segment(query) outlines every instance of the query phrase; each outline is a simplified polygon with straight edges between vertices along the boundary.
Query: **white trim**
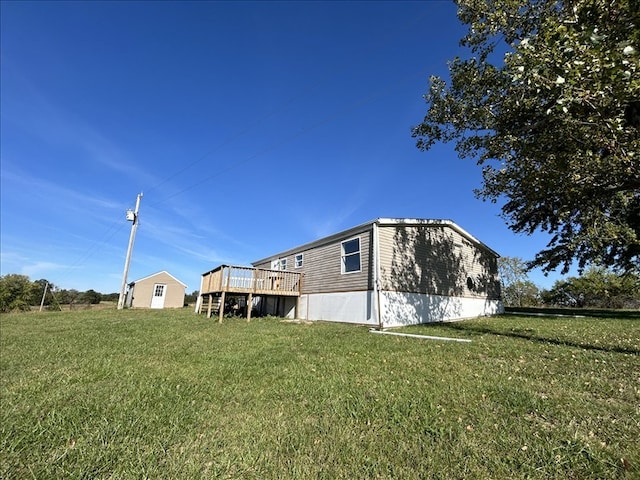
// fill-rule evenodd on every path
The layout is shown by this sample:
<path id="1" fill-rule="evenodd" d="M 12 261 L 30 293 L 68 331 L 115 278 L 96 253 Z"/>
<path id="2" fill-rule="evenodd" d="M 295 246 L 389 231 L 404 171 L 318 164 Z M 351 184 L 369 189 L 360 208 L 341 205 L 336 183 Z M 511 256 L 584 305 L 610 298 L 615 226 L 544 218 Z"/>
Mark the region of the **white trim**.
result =
<path id="1" fill-rule="evenodd" d="M 380 298 L 380 280 L 381 276 L 380 267 L 380 257 L 379 234 L 378 222 L 374 222 L 373 225 L 372 239 L 373 243 L 373 285 L 374 291 L 375 309 L 379 326 L 379 328 L 382 328 L 382 316 Z"/>
<path id="2" fill-rule="evenodd" d="M 164 270 L 139 279 L 131 282 L 130 281 L 129 285 L 141 282 L 152 278 L 158 275 L 162 274 L 166 274 L 177 282 L 181 284 L 186 290 L 187 286 L 187 285 L 182 282 L 165 270 Z"/>

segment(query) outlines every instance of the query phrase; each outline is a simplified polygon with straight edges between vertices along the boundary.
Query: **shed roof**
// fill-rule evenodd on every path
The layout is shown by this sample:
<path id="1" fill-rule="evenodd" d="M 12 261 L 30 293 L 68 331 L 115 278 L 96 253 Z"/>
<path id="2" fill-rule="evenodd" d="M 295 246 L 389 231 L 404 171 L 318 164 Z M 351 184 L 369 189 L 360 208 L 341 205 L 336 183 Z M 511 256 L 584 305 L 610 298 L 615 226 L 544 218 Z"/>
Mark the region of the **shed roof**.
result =
<path id="1" fill-rule="evenodd" d="M 150 279 L 161 274 L 165 274 L 172 278 L 177 282 L 184 286 L 187 289 L 187 285 L 182 282 L 165 270 L 164 270 L 139 279 L 131 282 L 129 284 L 130 286 L 143 281 L 146 280 Z"/>
<path id="2" fill-rule="evenodd" d="M 345 230 L 299 246 L 264 258 L 253 262 L 252 265 L 260 264 L 270 260 L 289 255 L 302 250 L 308 250 L 361 232 L 370 229 L 374 223 L 381 226 L 388 225 L 414 225 L 437 226 L 447 226 L 455 231 L 477 246 L 486 250 L 497 257 L 501 257 L 498 253 L 476 238 L 451 220 L 447 219 L 430 219 L 408 218 L 378 218 Z"/>

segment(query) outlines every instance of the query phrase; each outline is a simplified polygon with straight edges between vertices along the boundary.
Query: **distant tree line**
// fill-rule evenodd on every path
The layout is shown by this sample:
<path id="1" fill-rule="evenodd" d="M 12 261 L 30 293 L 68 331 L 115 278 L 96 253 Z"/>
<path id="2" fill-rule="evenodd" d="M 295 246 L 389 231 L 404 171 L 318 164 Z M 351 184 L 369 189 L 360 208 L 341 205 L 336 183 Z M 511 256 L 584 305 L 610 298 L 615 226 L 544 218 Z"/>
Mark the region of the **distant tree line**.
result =
<path id="1" fill-rule="evenodd" d="M 189 304 L 195 304 L 199 295 L 199 291 L 195 290 L 190 294 L 186 294 L 184 300 L 185 306 Z"/>
<path id="2" fill-rule="evenodd" d="M 517 307 L 548 306 L 598 308 L 633 309 L 640 308 L 640 275 L 631 272 L 623 273 L 617 273 L 603 267 L 592 267 L 588 269 L 581 275 L 556 281 L 550 289 L 541 289 L 527 277 L 527 262 L 517 257 L 501 257 L 499 261 L 499 270 L 501 281 L 503 302 L 506 306 Z"/>
<path id="3" fill-rule="evenodd" d="M 48 310 L 60 310 L 62 305 L 67 305 L 71 308 L 84 306 L 106 302 L 117 302 L 119 298 L 119 292 L 104 294 L 91 289 L 83 292 L 73 289 L 62 289 L 46 279 L 31 281 L 28 276 L 17 274 L 8 274 L 0 277 L 0 313 L 5 313 L 13 311 L 28 311 L 43 304 Z M 199 295 L 199 291 L 195 290 L 190 294 L 185 294 L 185 305 L 195 303 Z"/>
<path id="4" fill-rule="evenodd" d="M 552 306 L 600 308 L 635 309 L 640 308 L 640 275 L 633 273 L 620 274 L 602 267 L 591 267 L 579 276 L 556 281 L 550 289 L 541 289 L 527 277 L 527 262 L 517 257 L 503 257 L 498 260 L 503 303 L 509 307 Z M 43 303 L 50 310 L 60 309 L 62 305 L 76 306 L 98 304 L 102 301 L 118 302 L 119 293 L 102 294 L 91 289 L 83 292 L 73 289 L 61 289 L 45 279 L 31 281 L 28 276 L 16 274 L 8 274 L 0 277 L 0 314 L 16 310 L 27 311 Z M 185 296 L 185 305 L 196 302 L 200 291 L 196 290 Z"/>
<path id="5" fill-rule="evenodd" d="M 98 304 L 102 301 L 117 301 L 119 293 L 102 294 L 91 289 L 83 292 L 73 289 L 62 289 L 45 279 L 31 281 L 28 276 L 17 274 L 8 274 L 0 277 L 0 312 L 4 313 L 16 310 L 27 311 L 42 304 L 49 309 L 60 309 L 62 305 L 85 305 Z"/>

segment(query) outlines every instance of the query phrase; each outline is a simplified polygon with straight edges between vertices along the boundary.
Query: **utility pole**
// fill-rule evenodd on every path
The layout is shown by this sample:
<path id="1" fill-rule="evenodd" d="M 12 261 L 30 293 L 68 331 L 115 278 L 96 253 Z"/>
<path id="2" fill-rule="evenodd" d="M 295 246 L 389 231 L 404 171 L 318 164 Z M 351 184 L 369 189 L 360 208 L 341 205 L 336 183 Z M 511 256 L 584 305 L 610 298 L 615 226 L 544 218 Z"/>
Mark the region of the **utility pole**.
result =
<path id="1" fill-rule="evenodd" d="M 41 302 L 39 311 L 42 312 L 44 304 L 47 291 L 49 284 L 48 282 L 45 282 L 45 285 L 43 294 Z"/>
<path id="2" fill-rule="evenodd" d="M 119 310 L 124 308 L 125 296 L 125 291 L 127 284 L 127 279 L 131 256 L 137 228 L 138 224 L 138 215 L 141 199 L 143 195 L 142 193 L 138 194 L 136 203 L 135 210 L 127 210 L 126 219 L 132 222 L 132 226 L 129 241 L 125 263 L 122 282 L 119 297 L 117 309 Z"/>

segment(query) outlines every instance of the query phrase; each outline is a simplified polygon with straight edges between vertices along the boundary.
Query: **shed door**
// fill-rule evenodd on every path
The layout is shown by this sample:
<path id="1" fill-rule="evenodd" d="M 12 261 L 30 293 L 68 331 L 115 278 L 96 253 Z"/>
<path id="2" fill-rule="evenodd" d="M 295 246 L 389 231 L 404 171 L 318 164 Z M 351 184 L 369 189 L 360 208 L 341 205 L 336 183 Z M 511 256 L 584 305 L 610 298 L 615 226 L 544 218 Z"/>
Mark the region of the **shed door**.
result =
<path id="1" fill-rule="evenodd" d="M 157 308 L 162 309 L 164 306 L 166 295 L 166 291 L 167 289 L 165 284 L 155 284 L 154 286 L 153 295 L 151 301 L 151 308 Z"/>

